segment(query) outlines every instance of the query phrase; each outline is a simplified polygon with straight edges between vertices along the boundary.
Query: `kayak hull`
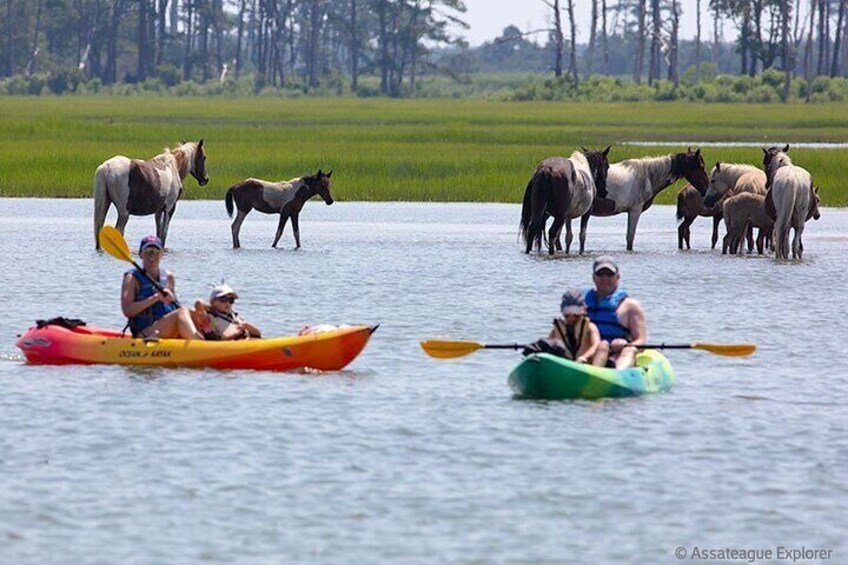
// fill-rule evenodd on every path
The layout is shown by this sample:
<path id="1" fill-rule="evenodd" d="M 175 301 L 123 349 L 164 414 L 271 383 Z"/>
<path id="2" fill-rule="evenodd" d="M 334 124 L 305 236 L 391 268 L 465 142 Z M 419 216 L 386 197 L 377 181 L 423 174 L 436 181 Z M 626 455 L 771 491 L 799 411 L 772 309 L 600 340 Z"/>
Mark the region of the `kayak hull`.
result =
<path id="1" fill-rule="evenodd" d="M 362 325 L 306 335 L 230 341 L 214 341 L 171 339 L 152 340 L 124 337 L 121 332 L 92 326 L 82 326 L 70 329 L 53 324 L 40 328 L 32 327 L 15 342 L 30 364 L 66 365 L 71 364 L 113 364 L 143 366 L 184 367 L 206 367 L 218 369 L 249 369 L 275 371 L 285 371 L 308 368 L 326 371 L 339 370 L 348 365 L 363 350 L 376 327 Z"/>
<path id="2" fill-rule="evenodd" d="M 609 397 L 624 397 L 668 391 L 675 382 L 675 374 L 669 362 L 659 351 L 647 350 L 637 354 L 636 367 L 620 370 L 580 364 L 563 358 L 544 353 L 529 355 L 509 374 L 508 383 L 518 396 L 526 398 L 557 400 L 566 399 L 595 399 Z"/>

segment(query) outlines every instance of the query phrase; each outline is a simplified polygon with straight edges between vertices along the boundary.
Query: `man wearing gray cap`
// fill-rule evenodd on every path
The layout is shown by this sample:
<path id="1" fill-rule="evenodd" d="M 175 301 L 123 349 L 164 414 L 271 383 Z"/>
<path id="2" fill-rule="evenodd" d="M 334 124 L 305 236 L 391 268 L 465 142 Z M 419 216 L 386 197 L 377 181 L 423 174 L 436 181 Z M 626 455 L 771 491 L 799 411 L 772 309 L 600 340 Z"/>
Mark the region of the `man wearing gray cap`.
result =
<path id="1" fill-rule="evenodd" d="M 592 363 L 599 366 L 614 366 L 617 370 L 634 366 L 637 346 L 646 343 L 646 326 L 644 310 L 637 301 L 629 297 L 623 289 L 619 288 L 620 274 L 618 266 L 609 257 L 601 256 L 593 262 L 593 276 L 594 288 L 585 291 L 585 299 L 589 318 L 597 326 L 601 336 L 601 341 Z"/>

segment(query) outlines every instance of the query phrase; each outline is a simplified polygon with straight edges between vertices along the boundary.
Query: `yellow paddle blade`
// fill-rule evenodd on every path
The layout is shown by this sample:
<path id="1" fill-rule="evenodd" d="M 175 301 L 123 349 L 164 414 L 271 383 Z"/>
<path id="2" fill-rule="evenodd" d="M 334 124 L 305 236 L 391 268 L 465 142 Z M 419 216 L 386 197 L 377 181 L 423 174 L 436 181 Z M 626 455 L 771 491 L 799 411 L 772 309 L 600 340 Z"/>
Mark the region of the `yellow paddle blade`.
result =
<path id="1" fill-rule="evenodd" d="M 435 358 L 446 359 L 461 357 L 469 354 L 479 349 L 484 348 L 484 344 L 477 342 L 465 340 L 428 340 L 419 342 L 421 346 L 428 355 Z"/>
<path id="2" fill-rule="evenodd" d="M 104 226 L 99 233 L 99 238 L 100 246 L 109 254 L 121 260 L 129 262 L 134 262 L 128 246 L 122 234 L 115 228 L 111 226 Z"/>
<path id="3" fill-rule="evenodd" d="M 735 357 L 739 357 L 751 355 L 756 349 L 756 344 L 727 344 L 705 343 L 693 343 L 690 348 L 694 349 L 705 350 L 718 355 Z"/>

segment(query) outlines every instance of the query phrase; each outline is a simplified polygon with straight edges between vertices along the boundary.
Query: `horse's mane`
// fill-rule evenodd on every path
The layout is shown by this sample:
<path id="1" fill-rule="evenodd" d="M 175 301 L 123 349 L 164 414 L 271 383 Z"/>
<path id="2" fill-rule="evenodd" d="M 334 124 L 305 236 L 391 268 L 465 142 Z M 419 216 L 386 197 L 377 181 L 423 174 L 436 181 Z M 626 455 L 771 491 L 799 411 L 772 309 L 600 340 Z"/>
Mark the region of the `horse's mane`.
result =
<path id="1" fill-rule="evenodd" d="M 577 164 L 582 168 L 589 170 L 589 164 L 588 160 L 583 152 L 579 150 L 575 150 L 570 156 L 569 159 Z"/>
<path id="2" fill-rule="evenodd" d="M 722 171 L 727 169 L 732 173 L 737 172 L 733 169 L 741 169 L 742 171 L 739 175 L 749 172 L 763 172 L 760 168 L 755 165 L 744 163 L 723 163 L 719 162 L 720 167 Z M 715 165 L 710 172 L 711 176 L 715 169 Z"/>

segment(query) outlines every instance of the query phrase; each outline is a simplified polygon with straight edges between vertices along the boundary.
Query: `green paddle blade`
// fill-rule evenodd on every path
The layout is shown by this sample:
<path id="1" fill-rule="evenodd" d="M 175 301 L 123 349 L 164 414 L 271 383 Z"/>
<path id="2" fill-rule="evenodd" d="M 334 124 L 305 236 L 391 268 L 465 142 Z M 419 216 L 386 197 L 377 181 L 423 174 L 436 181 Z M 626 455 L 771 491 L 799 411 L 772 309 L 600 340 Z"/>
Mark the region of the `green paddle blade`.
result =
<path id="1" fill-rule="evenodd" d="M 435 358 L 446 359 L 461 357 L 467 355 L 485 347 L 483 343 L 465 340 L 428 340 L 419 342 L 421 346 L 428 355 Z"/>
<path id="2" fill-rule="evenodd" d="M 134 262 L 128 246 L 122 234 L 115 228 L 111 226 L 104 226 L 99 233 L 99 238 L 100 246 L 109 254 L 121 260 L 129 262 Z"/>

